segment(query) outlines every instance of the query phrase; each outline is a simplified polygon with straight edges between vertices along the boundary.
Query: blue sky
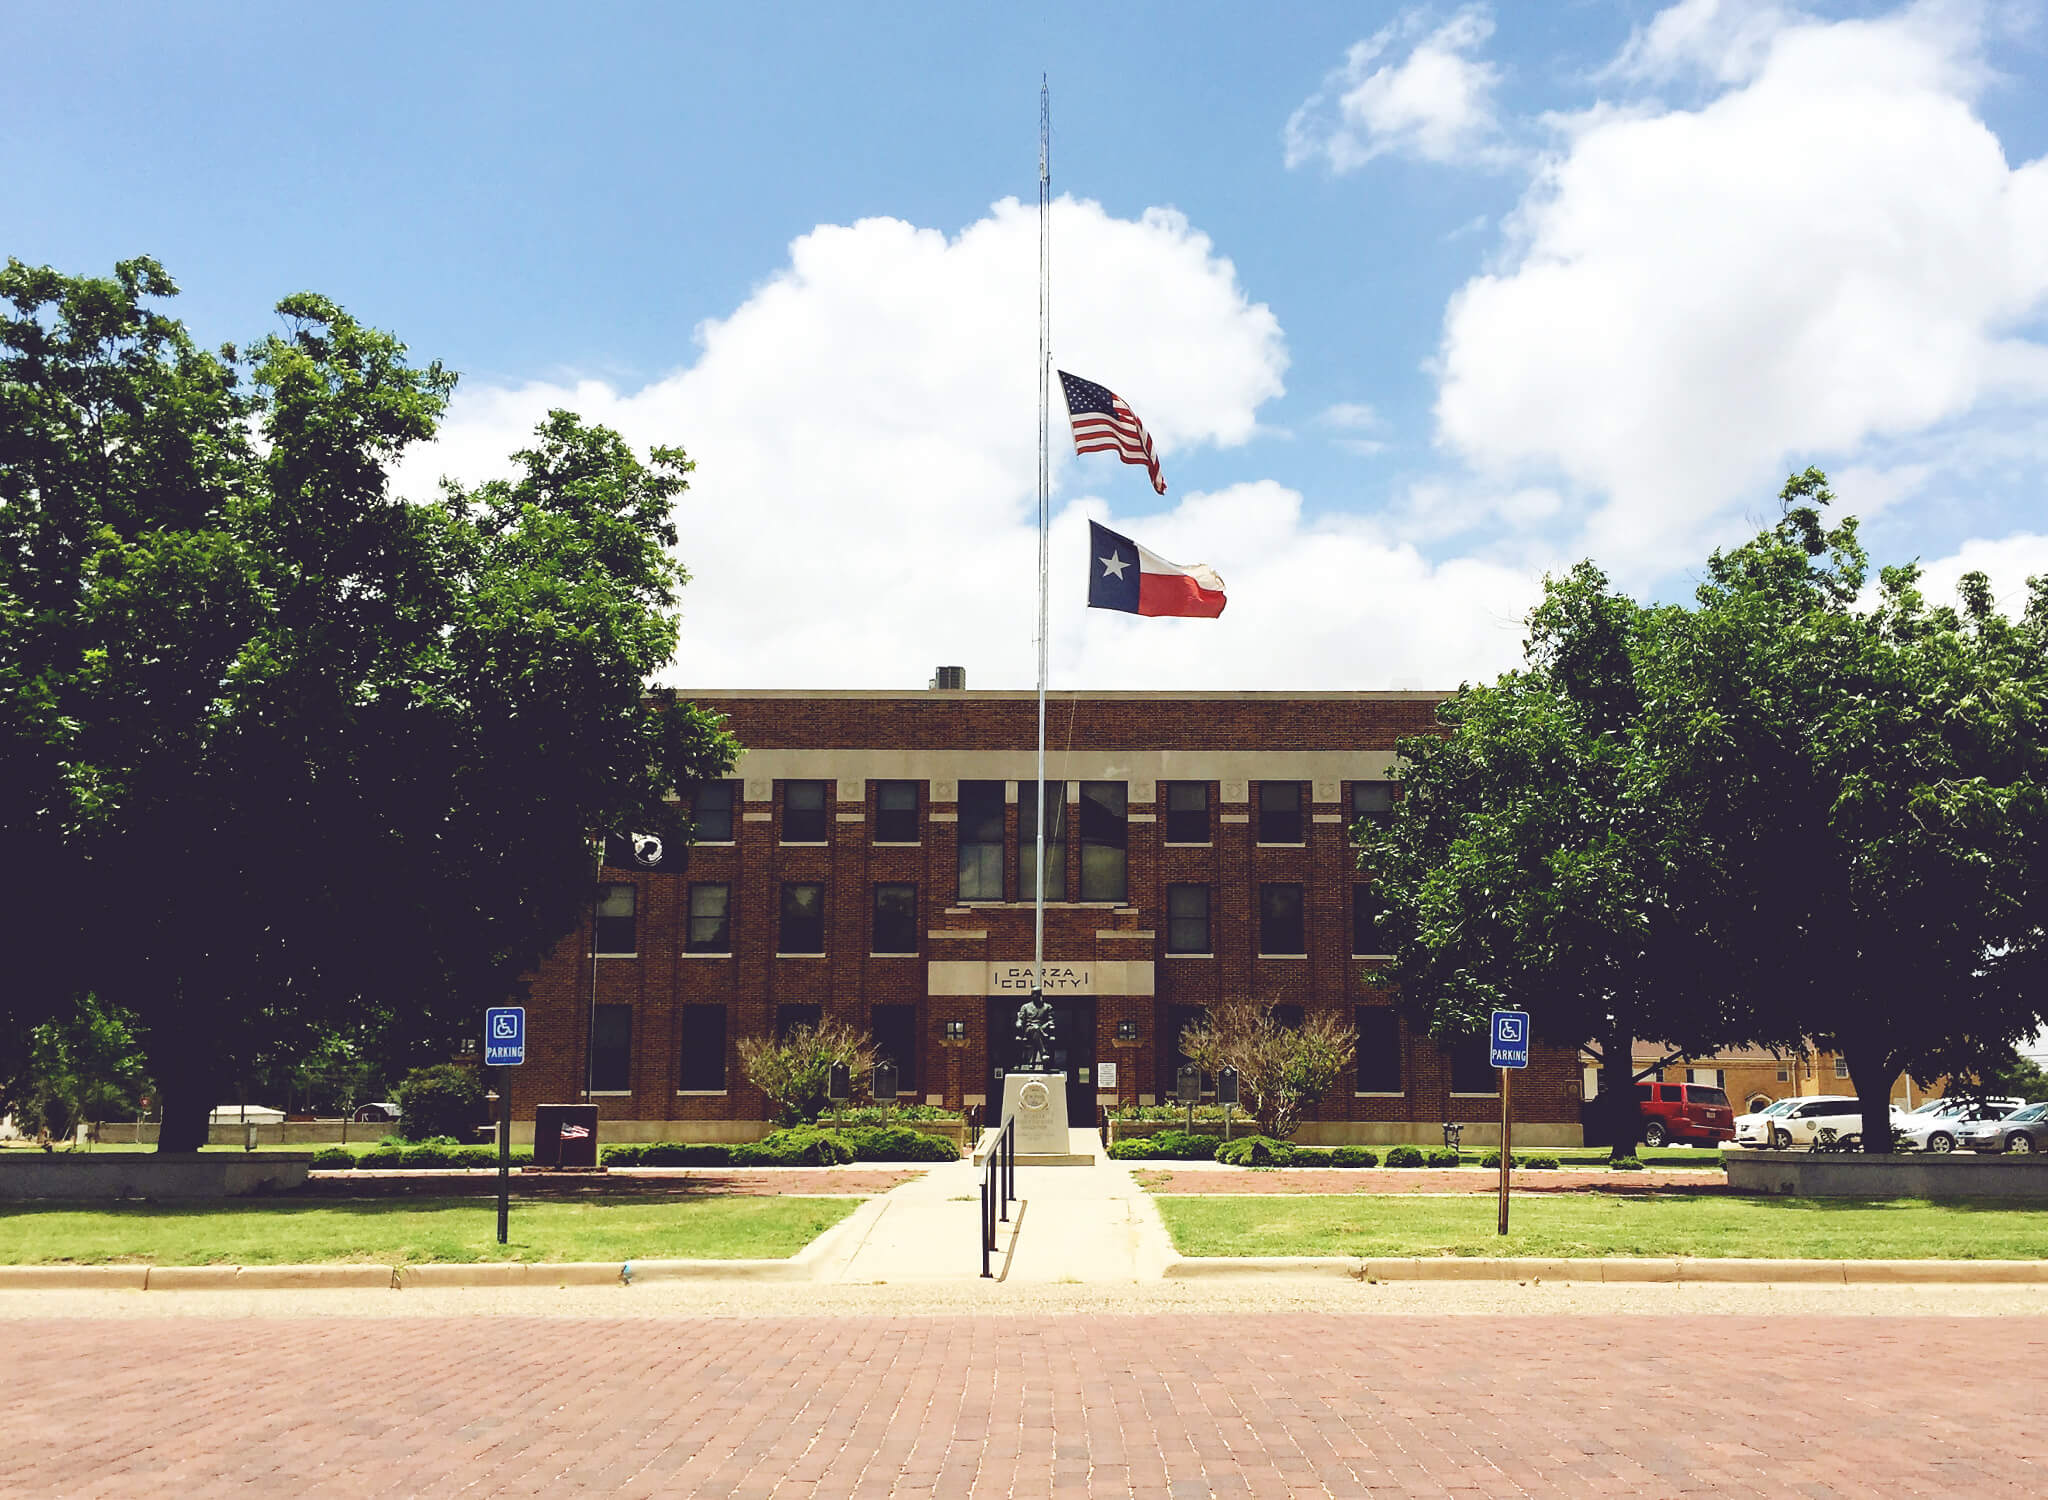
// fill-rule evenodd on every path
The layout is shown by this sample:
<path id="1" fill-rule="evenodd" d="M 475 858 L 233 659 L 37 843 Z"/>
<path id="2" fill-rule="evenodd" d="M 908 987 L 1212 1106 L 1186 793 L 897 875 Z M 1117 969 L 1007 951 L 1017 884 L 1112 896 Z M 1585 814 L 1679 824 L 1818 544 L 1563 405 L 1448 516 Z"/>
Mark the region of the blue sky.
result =
<path id="1" fill-rule="evenodd" d="M 402 488 L 491 472 L 549 405 L 571 405 L 643 442 L 681 441 L 700 461 L 680 549 L 693 571 L 679 683 L 918 686 L 936 660 L 965 661 L 977 686 L 1030 683 L 1036 81 L 1053 80 L 1057 361 L 1124 394 L 1159 437 L 1172 490 L 1158 501 L 1137 469 L 1055 453 L 1055 685 L 1251 687 L 1445 686 L 1510 665 L 1541 572 L 1590 553 L 1641 594 L 1680 595 L 1706 553 L 1762 520 L 1787 469 L 1823 463 L 1883 562 L 1920 555 L 1938 583 L 1981 564 L 2008 598 L 2048 557 L 2038 498 L 2048 443 L 2048 253 L 2048 31 L 2037 3 L 1777 4 L 1762 0 L 1575 0 L 1507 5 L 1154 6 L 928 7 L 39 5 L 13 0 L 4 25 L 18 66 L 0 132 L 6 253 L 79 271 L 149 252 L 185 287 L 176 309 L 209 341 L 261 334 L 279 295 L 315 287 L 465 374 L 441 444 L 407 462 Z M 1221 622 L 1129 622 L 1080 610 L 1083 520 L 1092 515 L 1227 578 L 1233 605 Z"/>

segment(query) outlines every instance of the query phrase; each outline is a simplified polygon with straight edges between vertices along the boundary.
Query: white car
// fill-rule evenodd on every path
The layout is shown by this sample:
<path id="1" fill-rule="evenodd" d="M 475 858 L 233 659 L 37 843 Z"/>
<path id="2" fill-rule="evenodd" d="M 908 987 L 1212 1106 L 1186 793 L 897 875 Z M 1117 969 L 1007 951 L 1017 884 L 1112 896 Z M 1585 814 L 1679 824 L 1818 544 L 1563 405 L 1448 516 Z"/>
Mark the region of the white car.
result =
<path id="1" fill-rule="evenodd" d="M 1930 1101 L 1894 1121 L 1895 1150 L 1946 1154 L 1956 1150 L 1966 1125 L 2001 1119 L 2020 1107 L 2024 1101 L 2007 1098 L 1977 1099 L 1956 1095 Z"/>
<path id="2" fill-rule="evenodd" d="M 1734 1146 L 1758 1148 L 1771 1144 L 1771 1122 L 1803 1102 L 1795 1096 L 1772 1102 L 1762 1109 L 1743 1114 L 1734 1121 Z"/>
<path id="3" fill-rule="evenodd" d="M 1812 1096 L 1786 1101 L 1791 1107 L 1762 1121 L 1768 1132 L 1766 1143 L 1777 1149 L 1794 1149 L 1814 1145 L 1823 1130 L 1832 1131 L 1836 1140 L 1862 1135 L 1861 1101 L 1851 1096 Z"/>

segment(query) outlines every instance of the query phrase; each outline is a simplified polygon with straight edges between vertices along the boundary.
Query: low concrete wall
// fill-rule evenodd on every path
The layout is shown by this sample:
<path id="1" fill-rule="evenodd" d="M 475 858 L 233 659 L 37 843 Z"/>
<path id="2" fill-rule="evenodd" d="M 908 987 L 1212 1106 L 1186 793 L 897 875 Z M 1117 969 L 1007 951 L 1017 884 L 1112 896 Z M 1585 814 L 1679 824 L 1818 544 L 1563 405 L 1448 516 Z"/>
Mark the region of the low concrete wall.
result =
<path id="1" fill-rule="evenodd" d="M 331 1120 L 316 1120 L 254 1125 L 255 1143 L 262 1146 L 372 1143 L 397 1131 L 396 1121 L 378 1123 Z M 112 1144 L 154 1144 L 159 1140 L 160 1124 L 154 1121 L 105 1122 L 100 1126 L 99 1141 Z M 211 1124 L 208 1139 L 211 1145 L 242 1147 L 246 1144 L 245 1127 L 239 1123 Z"/>
<path id="2" fill-rule="evenodd" d="M 1952 1199 L 1979 1198 L 2048 1198 L 2048 1157 L 1988 1155 L 1970 1153 L 1865 1155 L 1728 1148 L 1723 1154 L 1731 1191 L 1774 1195 Z"/>
<path id="3" fill-rule="evenodd" d="M 52 1153 L 11 1151 L 0 1156 L 0 1200 L 61 1199 L 97 1200 L 128 1199 L 218 1198 L 288 1191 L 305 1185 L 311 1155 L 284 1152 L 240 1153 Z"/>
<path id="4" fill-rule="evenodd" d="M 1440 1148 L 1443 1143 L 1441 1124 L 1414 1122 L 1311 1122 L 1303 1124 L 1292 1139 L 1298 1144 L 1316 1146 L 1361 1145 L 1378 1147 L 1405 1144 Z M 1518 1121 L 1513 1128 L 1516 1152 L 1583 1145 L 1583 1133 L 1579 1123 L 1562 1124 Z M 1186 1127 L 1180 1121 L 1126 1121 L 1110 1120 L 1110 1141 Z M 1497 1120 L 1494 1124 L 1465 1123 L 1461 1140 L 1466 1149 L 1498 1146 L 1500 1133 Z M 1256 1122 L 1240 1116 L 1232 1121 L 1230 1134 L 1235 1138 L 1257 1133 Z M 1196 1134 L 1222 1135 L 1221 1122 L 1196 1121 Z"/>

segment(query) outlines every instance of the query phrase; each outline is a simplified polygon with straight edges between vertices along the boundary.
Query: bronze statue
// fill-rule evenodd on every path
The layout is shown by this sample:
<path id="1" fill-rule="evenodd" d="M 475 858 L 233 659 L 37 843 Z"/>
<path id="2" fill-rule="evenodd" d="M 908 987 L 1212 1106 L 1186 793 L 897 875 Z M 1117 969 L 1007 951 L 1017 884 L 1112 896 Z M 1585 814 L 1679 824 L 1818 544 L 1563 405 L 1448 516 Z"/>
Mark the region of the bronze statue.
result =
<path id="1" fill-rule="evenodd" d="M 1054 1040 L 1054 1012 L 1040 994 L 1035 992 L 1019 1008 L 1016 1015 L 1014 1031 L 1017 1048 L 1017 1060 L 1013 1071 L 1029 1073 L 1051 1072 Z"/>

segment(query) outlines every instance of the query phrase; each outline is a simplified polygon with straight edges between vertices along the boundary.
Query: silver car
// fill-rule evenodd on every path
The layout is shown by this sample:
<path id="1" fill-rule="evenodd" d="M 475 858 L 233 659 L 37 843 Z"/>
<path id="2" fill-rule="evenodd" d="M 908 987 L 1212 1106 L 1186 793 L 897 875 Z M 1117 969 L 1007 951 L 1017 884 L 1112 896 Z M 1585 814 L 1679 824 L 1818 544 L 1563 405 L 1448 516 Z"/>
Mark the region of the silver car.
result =
<path id="1" fill-rule="evenodd" d="M 1952 1096 L 1930 1102 L 1893 1121 L 1895 1149 L 1903 1151 L 1925 1151 L 1938 1154 L 1953 1152 L 1960 1144 L 1963 1128 L 1968 1125 L 2001 1119 L 2022 1105 L 2024 1101 L 2010 1098 L 1973 1099 L 1963 1096 Z"/>
<path id="2" fill-rule="evenodd" d="M 2000 1119 L 1972 1123 L 1963 1127 L 1958 1143 L 1961 1148 L 1979 1152 L 2026 1154 L 2048 1150 L 2048 1102 L 2037 1102 L 2026 1106 Z"/>

